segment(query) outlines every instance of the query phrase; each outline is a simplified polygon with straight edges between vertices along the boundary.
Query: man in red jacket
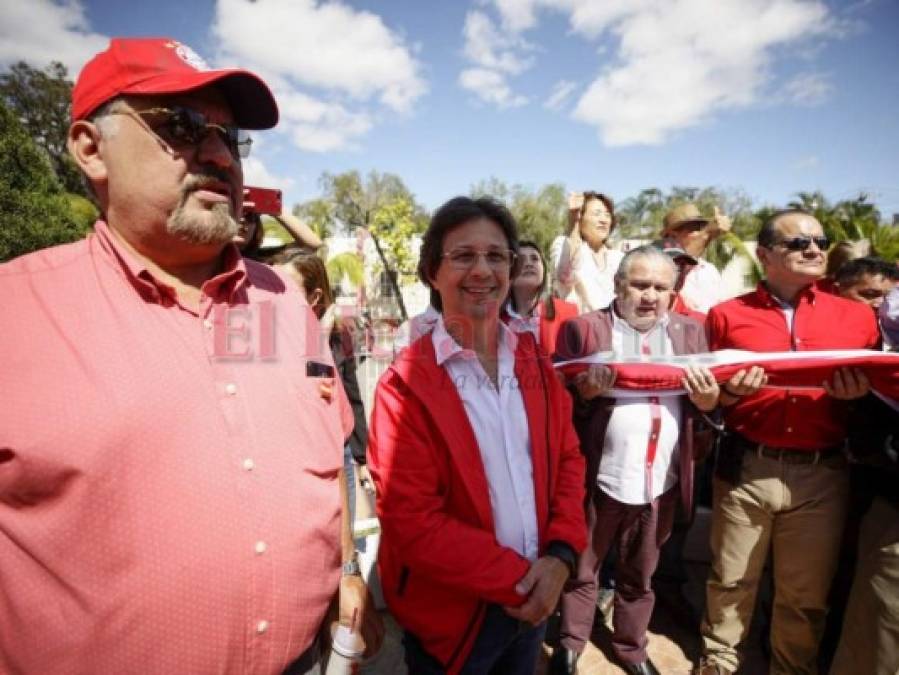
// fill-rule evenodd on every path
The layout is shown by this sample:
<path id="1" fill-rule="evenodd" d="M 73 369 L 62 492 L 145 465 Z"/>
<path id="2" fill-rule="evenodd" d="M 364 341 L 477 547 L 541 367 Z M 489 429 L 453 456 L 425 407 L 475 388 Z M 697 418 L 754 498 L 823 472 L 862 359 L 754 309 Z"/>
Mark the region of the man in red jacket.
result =
<path id="1" fill-rule="evenodd" d="M 817 389 L 760 389 L 757 382 L 726 383 L 721 396 L 727 432 L 716 465 L 711 536 L 713 559 L 707 586 L 707 604 L 702 629 L 704 657 L 696 672 L 702 675 L 717 675 L 735 672 L 740 664 L 737 648 L 748 632 L 759 580 L 768 555 L 772 550 L 775 593 L 771 633 L 772 673 L 817 673 L 816 659 L 827 610 L 827 597 L 837 560 L 847 507 L 848 481 L 843 452 L 849 401 L 864 396 L 870 385 L 862 372 L 843 367 Z M 864 305 L 820 291 L 814 282 L 823 274 L 828 243 L 818 220 L 803 211 L 789 210 L 775 213 L 759 232 L 757 254 L 767 278 L 755 291 L 713 307 L 707 318 L 710 348 L 772 352 L 872 348 L 879 340 L 874 314 Z"/>

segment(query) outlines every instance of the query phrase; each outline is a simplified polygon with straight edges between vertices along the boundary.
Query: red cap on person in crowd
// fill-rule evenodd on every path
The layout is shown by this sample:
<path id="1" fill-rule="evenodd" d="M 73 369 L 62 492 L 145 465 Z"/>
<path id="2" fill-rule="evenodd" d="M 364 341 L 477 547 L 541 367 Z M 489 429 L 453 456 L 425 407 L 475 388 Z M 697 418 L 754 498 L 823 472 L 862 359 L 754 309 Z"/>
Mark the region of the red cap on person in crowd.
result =
<path id="1" fill-rule="evenodd" d="M 269 88 L 259 77 L 248 71 L 239 69 L 210 69 L 203 59 L 188 46 L 168 38 L 112 38 L 107 50 L 98 54 L 84 66 L 73 89 L 72 98 L 72 121 L 86 118 L 103 104 L 119 95 L 153 95 L 186 93 L 215 83 L 231 107 L 236 123 L 240 128 L 254 130 L 271 128 L 278 122 L 278 107 Z"/>

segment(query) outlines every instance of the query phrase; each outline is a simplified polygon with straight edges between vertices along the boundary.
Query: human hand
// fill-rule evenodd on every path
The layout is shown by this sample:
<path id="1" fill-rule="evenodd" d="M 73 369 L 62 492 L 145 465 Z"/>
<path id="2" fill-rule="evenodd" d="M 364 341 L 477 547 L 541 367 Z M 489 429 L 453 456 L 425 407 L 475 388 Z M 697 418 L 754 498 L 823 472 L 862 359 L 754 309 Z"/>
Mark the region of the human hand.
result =
<path id="1" fill-rule="evenodd" d="M 584 193 L 580 192 L 570 192 L 568 195 L 568 205 L 569 211 L 579 211 L 583 207 L 584 201 Z"/>
<path id="2" fill-rule="evenodd" d="M 869 380 L 861 370 L 843 367 L 836 370 L 833 377 L 833 383 L 823 382 L 823 387 L 828 394 L 834 398 L 841 400 L 850 400 L 860 398 L 867 394 L 871 388 Z"/>
<path id="3" fill-rule="evenodd" d="M 768 379 L 767 375 L 761 366 L 752 366 L 749 370 L 741 369 L 734 374 L 721 388 L 721 392 L 735 399 L 754 394 L 758 391 L 767 383 Z"/>
<path id="4" fill-rule="evenodd" d="M 703 366 L 695 366 L 691 365 L 686 368 L 682 383 L 692 403 L 700 410 L 704 412 L 709 412 L 717 405 L 720 389 L 713 375 L 709 369 Z"/>
<path id="5" fill-rule="evenodd" d="M 361 487 L 367 492 L 371 494 L 375 494 L 375 487 L 368 468 L 367 465 L 361 464 L 356 467 L 358 474 Z"/>
<path id="6" fill-rule="evenodd" d="M 580 397 L 584 400 L 591 400 L 609 391 L 612 387 L 616 378 L 616 372 L 607 366 L 601 365 L 590 365 L 587 370 L 575 376 L 572 381 L 576 388 Z"/>
<path id="7" fill-rule="evenodd" d="M 730 231 L 732 226 L 731 219 L 715 205 L 714 209 L 713 224 L 713 233 L 716 235 L 724 234 Z"/>
<path id="8" fill-rule="evenodd" d="M 544 556 L 535 561 L 525 575 L 518 583 L 515 588 L 516 592 L 527 597 L 526 602 L 517 608 L 509 607 L 504 607 L 504 611 L 510 616 L 521 621 L 525 621 L 533 625 L 538 625 L 548 618 L 555 610 L 565 583 L 569 577 L 570 572 L 567 566 L 558 558 L 551 556 Z"/>
<path id="9" fill-rule="evenodd" d="M 365 646 L 364 658 L 369 658 L 379 651 L 383 642 L 385 631 L 384 624 L 378 612 L 364 579 L 358 575 L 345 575 L 341 577 L 339 588 L 339 609 L 338 622 L 342 625 L 349 627 L 355 632 L 360 630 Z"/>

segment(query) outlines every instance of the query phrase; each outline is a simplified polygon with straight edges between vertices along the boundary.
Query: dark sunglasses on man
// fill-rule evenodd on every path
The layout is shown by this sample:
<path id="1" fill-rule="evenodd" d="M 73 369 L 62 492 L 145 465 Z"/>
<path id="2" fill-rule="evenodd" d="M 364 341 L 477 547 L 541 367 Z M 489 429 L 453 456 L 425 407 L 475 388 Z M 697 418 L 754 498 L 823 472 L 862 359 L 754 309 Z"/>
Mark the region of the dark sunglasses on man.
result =
<path id="1" fill-rule="evenodd" d="M 703 220 L 698 220 L 694 221 L 690 221 L 680 224 L 675 228 L 680 231 L 697 232 L 705 229 L 709 226 L 709 221 Z"/>
<path id="2" fill-rule="evenodd" d="M 805 251 L 814 243 L 821 252 L 826 251 L 829 246 L 829 239 L 825 236 L 807 237 L 809 236 L 799 236 L 774 242 L 773 246 L 780 245 L 790 251 Z"/>
<path id="3" fill-rule="evenodd" d="M 204 113 L 182 106 L 156 107 L 138 111 L 130 110 L 113 110 L 108 114 L 122 114 L 132 116 L 145 122 L 149 130 L 167 145 L 174 149 L 194 148 L 199 146 L 210 133 L 216 133 L 235 158 L 245 158 L 249 156 L 252 140 L 246 132 L 231 124 L 210 123 Z"/>

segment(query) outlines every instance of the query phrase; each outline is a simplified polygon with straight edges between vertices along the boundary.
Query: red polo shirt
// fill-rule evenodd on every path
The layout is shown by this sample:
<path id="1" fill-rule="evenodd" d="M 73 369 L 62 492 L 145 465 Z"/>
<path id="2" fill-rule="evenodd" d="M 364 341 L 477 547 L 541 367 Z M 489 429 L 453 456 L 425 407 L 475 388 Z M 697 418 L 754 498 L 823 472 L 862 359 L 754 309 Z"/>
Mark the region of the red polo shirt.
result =
<path id="1" fill-rule="evenodd" d="M 352 417 L 342 394 L 324 401 L 317 380 L 306 377 L 306 360 L 331 361 L 327 341 L 318 340 L 318 324 L 299 291 L 264 265 L 243 261 L 232 246 L 225 251 L 223 272 L 204 284 L 199 315 L 180 306 L 174 293 L 127 252 L 102 221 L 86 240 L 33 253 L 0 267 L 0 337 L 2 405 L 0 409 L 0 673 L 278 673 L 312 643 L 339 577 L 339 492 L 337 475 Z"/>
<path id="2" fill-rule="evenodd" d="M 737 349 L 763 352 L 874 348 L 880 340 L 874 314 L 867 305 L 851 301 L 823 292 L 813 284 L 802 292 L 796 305 L 791 331 L 780 303 L 761 283 L 755 291 L 717 305 L 710 310 L 706 322 L 710 350 Z M 823 389 L 785 389 L 763 388 L 758 394 L 742 398 L 735 404 L 724 409 L 727 426 L 753 441 L 773 446 L 807 449 L 819 449 L 843 442 L 846 432 L 847 403 L 830 397 Z"/>

